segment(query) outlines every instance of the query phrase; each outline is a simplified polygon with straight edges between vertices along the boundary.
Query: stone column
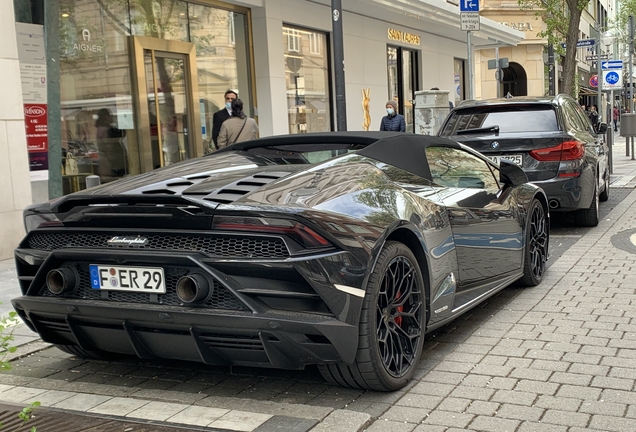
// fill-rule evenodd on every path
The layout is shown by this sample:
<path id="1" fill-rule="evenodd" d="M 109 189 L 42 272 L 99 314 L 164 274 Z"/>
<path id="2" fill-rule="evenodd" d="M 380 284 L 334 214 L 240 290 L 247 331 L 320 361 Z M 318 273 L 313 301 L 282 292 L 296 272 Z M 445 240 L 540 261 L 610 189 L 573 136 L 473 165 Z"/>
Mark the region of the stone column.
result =
<path id="1" fill-rule="evenodd" d="M 0 67 L 3 79 L 2 85 L 3 91 L 0 106 L 0 259 L 7 259 L 13 257 L 13 250 L 24 235 L 22 212 L 25 206 L 30 204 L 32 200 L 26 139 L 22 93 L 16 34 L 13 1 L 0 1 Z"/>

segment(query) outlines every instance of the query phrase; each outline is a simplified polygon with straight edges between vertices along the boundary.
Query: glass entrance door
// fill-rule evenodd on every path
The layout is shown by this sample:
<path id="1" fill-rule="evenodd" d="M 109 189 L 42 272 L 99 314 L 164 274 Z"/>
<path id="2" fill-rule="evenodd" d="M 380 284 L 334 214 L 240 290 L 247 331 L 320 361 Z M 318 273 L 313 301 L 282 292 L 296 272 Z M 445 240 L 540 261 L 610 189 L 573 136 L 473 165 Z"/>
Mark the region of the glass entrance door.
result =
<path id="1" fill-rule="evenodd" d="M 196 67 L 193 44 L 179 41 L 170 41 L 141 37 L 133 37 L 137 83 L 137 103 L 139 114 L 140 133 L 139 164 L 142 172 L 165 166 L 194 157 L 199 156 L 203 153 L 202 134 L 192 132 L 201 130 L 201 122 L 199 113 L 198 88 L 195 75 Z"/>
<path id="2" fill-rule="evenodd" d="M 190 158 L 190 147 L 188 129 L 188 107 L 191 97 L 185 78 L 186 68 L 186 61 L 185 56 L 172 53 L 168 53 L 151 50 L 144 50 L 144 57 L 146 84 L 148 91 L 148 106 L 152 159 L 153 167 L 166 166 L 176 162 Z"/>
<path id="3" fill-rule="evenodd" d="M 388 77 L 389 99 L 397 102 L 399 113 L 404 115 L 406 124 L 406 132 L 414 132 L 414 109 L 413 104 L 415 97 L 415 91 L 419 90 L 418 87 L 419 77 L 417 63 L 417 51 L 407 49 L 400 47 L 387 46 L 387 59 Z"/>

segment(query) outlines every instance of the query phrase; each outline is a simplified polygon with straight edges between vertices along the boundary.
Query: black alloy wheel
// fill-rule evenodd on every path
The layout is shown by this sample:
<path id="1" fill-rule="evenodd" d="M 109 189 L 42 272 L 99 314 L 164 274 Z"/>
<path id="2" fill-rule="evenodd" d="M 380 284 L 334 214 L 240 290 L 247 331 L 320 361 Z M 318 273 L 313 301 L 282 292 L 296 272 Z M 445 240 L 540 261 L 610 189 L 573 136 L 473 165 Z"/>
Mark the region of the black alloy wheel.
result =
<path id="1" fill-rule="evenodd" d="M 524 274 L 520 281 L 521 285 L 526 286 L 537 286 L 541 281 L 545 273 L 548 256 L 549 232 L 549 228 L 545 209 L 539 200 L 534 199 L 530 208 L 526 230 L 526 243 L 524 255 Z"/>
<path id="2" fill-rule="evenodd" d="M 599 214 L 600 200 L 598 185 L 598 180 L 594 186 L 594 194 L 589 208 L 585 209 L 580 209 L 575 211 L 575 221 L 579 226 L 590 227 L 594 227 L 598 225 L 600 216 Z"/>
<path id="3" fill-rule="evenodd" d="M 407 374 L 413 365 L 422 334 L 422 326 L 420 312 L 422 308 L 422 294 L 414 276 L 416 266 L 404 256 L 398 256 L 390 262 L 380 285 L 376 308 L 376 316 L 375 320 L 379 353 L 385 370 L 394 378 L 400 378 Z"/>
<path id="4" fill-rule="evenodd" d="M 388 241 L 382 250 L 369 280 L 360 320 L 358 350 L 354 364 L 320 365 L 319 369 L 326 380 L 334 384 L 380 391 L 394 391 L 406 385 L 413 376 L 419 360 L 424 340 L 426 310 L 425 283 L 416 258 L 411 250 L 401 242 Z"/>

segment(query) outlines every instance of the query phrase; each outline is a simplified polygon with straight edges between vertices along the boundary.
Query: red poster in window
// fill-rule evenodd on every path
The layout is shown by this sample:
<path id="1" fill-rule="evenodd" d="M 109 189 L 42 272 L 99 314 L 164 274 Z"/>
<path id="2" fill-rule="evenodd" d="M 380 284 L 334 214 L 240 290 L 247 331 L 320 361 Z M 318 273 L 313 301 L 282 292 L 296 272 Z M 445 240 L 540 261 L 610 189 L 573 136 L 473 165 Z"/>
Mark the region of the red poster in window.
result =
<path id="1" fill-rule="evenodd" d="M 27 144 L 28 152 L 48 152 L 48 135 L 47 112 L 47 104 L 24 104 L 24 109 Z"/>

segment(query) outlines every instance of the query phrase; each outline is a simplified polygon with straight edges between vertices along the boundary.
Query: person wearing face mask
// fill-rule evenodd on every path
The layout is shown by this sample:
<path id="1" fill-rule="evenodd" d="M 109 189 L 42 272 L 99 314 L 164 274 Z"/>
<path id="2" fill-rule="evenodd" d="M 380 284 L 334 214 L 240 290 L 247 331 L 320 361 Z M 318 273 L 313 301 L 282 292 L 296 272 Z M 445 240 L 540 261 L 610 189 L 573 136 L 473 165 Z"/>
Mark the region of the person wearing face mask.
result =
<path id="1" fill-rule="evenodd" d="M 397 104 L 394 100 L 390 100 L 386 102 L 386 106 L 387 115 L 382 118 L 381 122 L 380 131 L 390 131 L 405 132 L 406 128 L 405 120 L 403 116 L 397 113 Z"/>
<path id="2" fill-rule="evenodd" d="M 238 142 L 241 142 L 257 138 L 258 134 L 258 126 L 254 119 L 248 117 L 243 111 L 243 102 L 239 99 L 235 99 L 232 103 L 232 116 L 223 123 L 218 138 L 218 148 L 220 149 Z"/>
<path id="3" fill-rule="evenodd" d="M 236 92 L 228 88 L 224 95 L 225 99 L 225 107 L 213 114 L 213 119 L 212 138 L 215 145 L 218 150 L 218 138 L 223 122 L 232 116 L 232 102 L 238 98 L 238 96 Z"/>

